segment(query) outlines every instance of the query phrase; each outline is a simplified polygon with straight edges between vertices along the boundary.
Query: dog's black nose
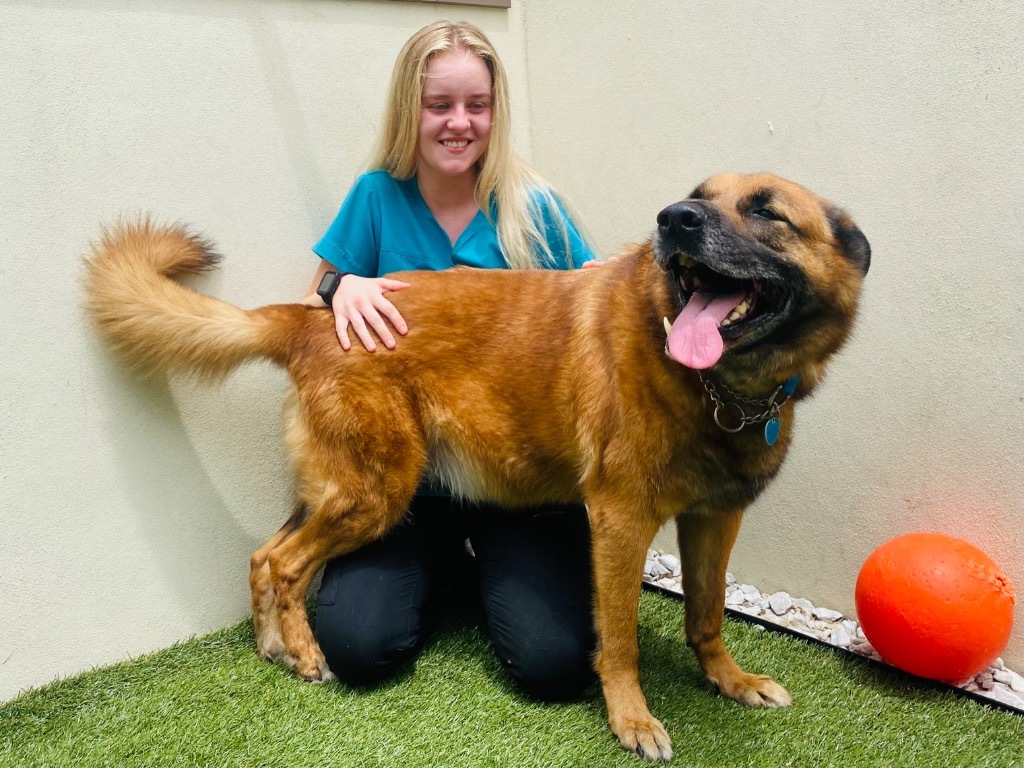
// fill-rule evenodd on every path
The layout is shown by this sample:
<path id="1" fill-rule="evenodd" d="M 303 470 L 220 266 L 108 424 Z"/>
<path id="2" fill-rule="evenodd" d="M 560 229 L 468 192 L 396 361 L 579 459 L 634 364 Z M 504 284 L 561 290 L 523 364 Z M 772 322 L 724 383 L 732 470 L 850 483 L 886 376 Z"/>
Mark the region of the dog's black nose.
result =
<path id="1" fill-rule="evenodd" d="M 685 202 L 679 202 L 665 208 L 657 215 L 657 221 L 660 233 L 665 236 L 696 232 L 705 224 L 707 218 L 705 212 L 700 206 Z"/>

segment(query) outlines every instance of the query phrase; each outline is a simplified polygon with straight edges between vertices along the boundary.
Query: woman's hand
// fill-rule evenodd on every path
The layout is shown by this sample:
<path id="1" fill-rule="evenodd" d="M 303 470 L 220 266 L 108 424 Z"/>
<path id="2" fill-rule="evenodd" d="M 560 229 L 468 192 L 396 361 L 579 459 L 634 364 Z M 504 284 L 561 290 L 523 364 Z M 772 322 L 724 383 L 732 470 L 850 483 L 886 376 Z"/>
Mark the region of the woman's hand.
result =
<path id="1" fill-rule="evenodd" d="M 399 334 L 406 335 L 408 326 L 395 306 L 385 297 L 386 293 L 407 289 L 411 284 L 387 278 L 366 278 L 351 274 L 343 276 L 333 299 L 332 305 L 337 333 L 343 349 L 347 351 L 351 346 L 348 331 L 350 325 L 365 348 L 371 352 L 376 351 L 376 344 L 371 328 L 388 349 L 394 349 L 396 342 L 394 336 L 384 318 L 390 321 Z"/>
<path id="2" fill-rule="evenodd" d="M 388 349 L 393 349 L 397 343 L 385 319 L 389 320 L 399 334 L 404 335 L 408 330 L 407 324 L 395 306 L 385 297 L 386 293 L 407 289 L 412 284 L 387 278 L 366 278 L 353 274 L 343 276 L 331 303 L 337 334 L 343 349 L 347 351 L 352 347 L 348 333 L 350 325 L 366 349 L 371 352 L 376 350 L 375 333 Z M 324 306 L 322 299 L 315 293 L 305 299 L 305 303 L 315 306 Z"/>

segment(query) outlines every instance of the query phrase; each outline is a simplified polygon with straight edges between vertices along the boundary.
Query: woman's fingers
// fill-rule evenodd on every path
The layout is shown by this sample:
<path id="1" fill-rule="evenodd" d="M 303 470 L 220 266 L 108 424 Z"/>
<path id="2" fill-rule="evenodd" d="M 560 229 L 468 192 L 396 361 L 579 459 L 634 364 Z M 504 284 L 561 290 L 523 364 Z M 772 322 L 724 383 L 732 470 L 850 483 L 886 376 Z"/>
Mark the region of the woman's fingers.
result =
<path id="1" fill-rule="evenodd" d="M 376 307 L 371 307 L 362 313 L 366 324 L 369 325 L 387 348 L 392 350 L 395 346 L 395 339 L 389 327 L 378 311 Z M 364 338 L 364 344 L 370 351 L 374 351 L 366 344 L 366 339 Z M 380 299 L 381 302 L 387 302 L 384 299 Z"/>
<path id="2" fill-rule="evenodd" d="M 349 319 L 340 313 L 335 313 L 335 323 L 337 335 L 343 351 L 348 351 L 351 347 L 351 342 L 348 333 Z"/>
<path id="3" fill-rule="evenodd" d="M 376 342 L 373 335 L 367 323 L 367 318 L 364 312 L 369 313 L 369 309 L 362 311 L 358 309 L 353 309 L 348 315 L 348 319 L 351 326 L 357 337 L 366 349 L 372 353 L 376 350 Z"/>
<path id="4" fill-rule="evenodd" d="M 382 296 L 379 302 L 375 305 L 378 312 L 384 315 L 392 324 L 399 334 L 404 335 L 408 332 L 408 327 L 402 316 L 396 307 L 388 300 Z M 392 336 L 392 343 L 388 348 L 394 348 L 394 340 Z"/>

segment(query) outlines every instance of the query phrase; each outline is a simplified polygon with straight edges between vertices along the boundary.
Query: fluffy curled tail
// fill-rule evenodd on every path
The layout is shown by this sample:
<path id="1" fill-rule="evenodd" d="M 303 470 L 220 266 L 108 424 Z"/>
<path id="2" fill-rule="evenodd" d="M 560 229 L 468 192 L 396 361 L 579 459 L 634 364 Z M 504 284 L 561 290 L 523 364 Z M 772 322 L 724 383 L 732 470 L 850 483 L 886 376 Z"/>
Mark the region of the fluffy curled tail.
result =
<path id="1" fill-rule="evenodd" d="M 213 268 L 220 259 L 207 241 L 180 225 L 160 226 L 146 220 L 133 223 L 123 223 L 104 231 L 86 259 L 86 307 L 95 324 L 133 366 L 152 372 L 183 372 L 210 378 L 221 377 L 247 359 L 265 358 L 286 365 L 293 331 L 308 309 L 300 305 L 281 305 L 246 311 L 228 303 L 197 292 L 174 281 L 179 276 Z"/>

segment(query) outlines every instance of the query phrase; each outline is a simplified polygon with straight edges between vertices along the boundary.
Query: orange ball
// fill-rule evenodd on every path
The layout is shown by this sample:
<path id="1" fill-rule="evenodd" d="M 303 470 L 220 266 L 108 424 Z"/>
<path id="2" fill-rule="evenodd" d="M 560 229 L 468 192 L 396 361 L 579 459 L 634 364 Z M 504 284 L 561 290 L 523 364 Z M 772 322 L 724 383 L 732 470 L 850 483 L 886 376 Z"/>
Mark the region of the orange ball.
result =
<path id="1" fill-rule="evenodd" d="M 918 532 L 897 537 L 879 546 L 866 560 L 856 582 L 855 599 L 858 618 L 866 638 L 889 664 L 916 675 L 951 682 L 971 677 L 991 664 L 1005 648 L 1012 628 L 1015 599 L 1012 584 L 988 555 L 965 541 L 945 534 Z"/>

